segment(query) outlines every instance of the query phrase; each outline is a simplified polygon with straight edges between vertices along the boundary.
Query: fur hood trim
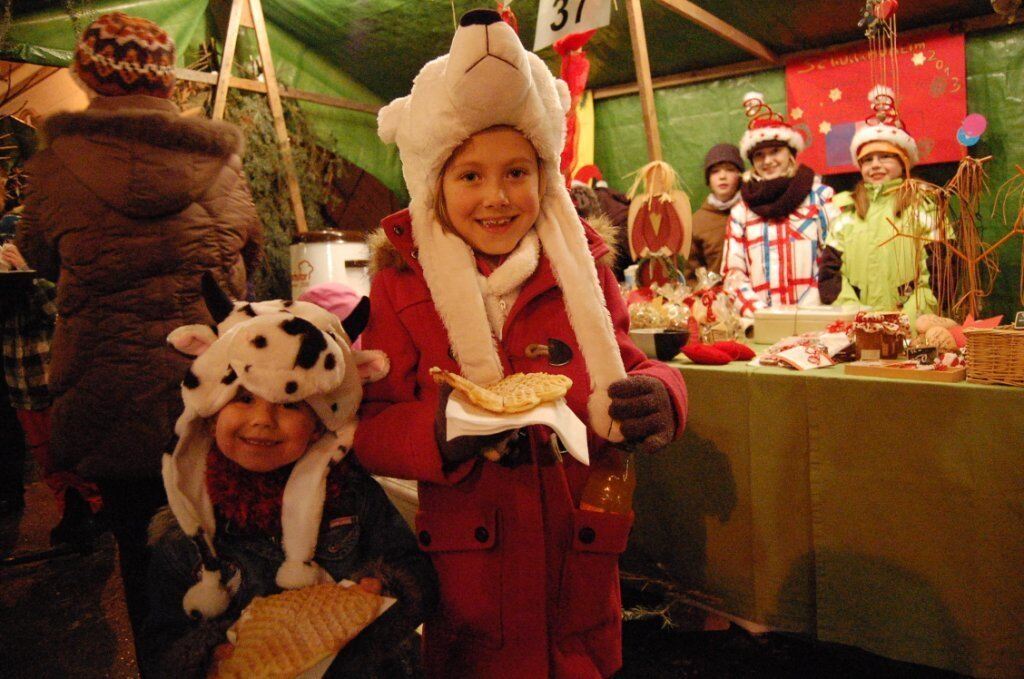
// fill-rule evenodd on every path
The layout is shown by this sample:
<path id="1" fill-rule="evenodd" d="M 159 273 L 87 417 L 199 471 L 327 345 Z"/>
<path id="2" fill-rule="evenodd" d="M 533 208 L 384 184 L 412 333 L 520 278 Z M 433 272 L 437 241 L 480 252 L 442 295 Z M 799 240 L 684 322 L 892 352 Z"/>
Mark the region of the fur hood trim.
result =
<path id="1" fill-rule="evenodd" d="M 105 100 L 101 106 L 94 104 L 84 111 L 55 114 L 46 120 L 42 128 L 42 139 L 48 147 L 54 139 L 64 136 L 106 136 L 127 139 L 159 148 L 191 152 L 217 157 L 224 157 L 234 154 L 241 155 L 244 148 L 244 138 L 241 129 L 230 123 L 199 118 L 182 117 L 174 103 L 143 96 L 116 97 L 125 101 L 115 102 L 118 106 L 111 106 Z M 167 104 L 171 108 L 138 101 L 146 99 Z"/>
<path id="2" fill-rule="evenodd" d="M 378 272 L 388 269 L 395 269 L 399 271 L 408 270 L 408 266 L 395 245 L 391 242 L 383 228 L 379 228 L 368 235 L 366 240 L 369 251 L 369 259 L 368 270 L 371 280 Z"/>
<path id="3" fill-rule="evenodd" d="M 165 505 L 154 514 L 147 529 L 147 546 L 152 547 L 158 543 L 166 536 L 174 532 L 183 533 L 169 505 Z"/>
<path id="4" fill-rule="evenodd" d="M 368 270 L 371 279 L 377 273 L 386 269 L 394 269 L 398 271 L 407 271 L 409 267 L 396 246 L 391 242 L 383 228 L 379 228 L 368 235 L 366 240 L 370 253 Z M 600 215 L 587 222 L 599 238 L 600 242 L 591 243 L 591 250 L 595 255 L 598 266 L 613 266 L 617 256 L 619 248 L 616 237 L 616 227 L 609 217 Z"/>

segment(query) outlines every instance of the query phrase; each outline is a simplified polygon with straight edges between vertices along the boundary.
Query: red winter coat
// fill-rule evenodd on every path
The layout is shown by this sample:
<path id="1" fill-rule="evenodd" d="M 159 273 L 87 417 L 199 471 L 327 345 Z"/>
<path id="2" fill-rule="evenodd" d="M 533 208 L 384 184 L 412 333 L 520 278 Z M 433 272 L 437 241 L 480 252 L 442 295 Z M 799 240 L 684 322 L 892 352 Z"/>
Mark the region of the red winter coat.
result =
<path id="1" fill-rule="evenodd" d="M 428 371 L 433 365 L 458 372 L 458 365 L 449 353 L 449 341 L 415 257 L 408 212 L 402 211 L 381 223 L 395 253 L 391 264 L 374 275 L 371 290 L 371 320 L 363 336 L 364 348 L 382 349 L 392 360 L 387 378 L 367 386 L 354 448 L 361 463 L 373 473 L 420 481 L 416 532 L 422 549 L 431 555 L 440 579 L 441 603 L 437 615 L 426 623 L 424 660 L 429 677 L 608 677 L 621 666 L 621 610 L 617 561 L 626 544 L 633 517 L 577 510 L 589 469 L 566 455 L 563 464 L 554 463 L 537 434 L 532 436 L 534 462 L 510 468 L 476 458 L 445 474 L 433 435 L 438 390 Z M 548 260 L 542 256 L 536 271 L 525 283 L 509 314 L 498 348 L 506 373 L 543 371 L 568 375 L 574 382 L 566 401 L 585 422 L 589 378 Z M 666 385 L 675 408 L 679 437 L 685 425 L 686 391 L 679 371 L 646 358 L 627 337 L 628 316 L 611 269 L 601 264 L 598 271 L 627 372 L 655 376 Z M 550 338 L 560 339 L 572 349 L 572 360 L 562 367 L 551 366 L 546 357 L 527 358 L 524 350 L 531 343 L 546 344 Z M 586 234 L 595 259 L 608 254 L 610 249 L 589 227 Z M 601 441 L 591 434 L 591 456 L 600 455 Z"/>

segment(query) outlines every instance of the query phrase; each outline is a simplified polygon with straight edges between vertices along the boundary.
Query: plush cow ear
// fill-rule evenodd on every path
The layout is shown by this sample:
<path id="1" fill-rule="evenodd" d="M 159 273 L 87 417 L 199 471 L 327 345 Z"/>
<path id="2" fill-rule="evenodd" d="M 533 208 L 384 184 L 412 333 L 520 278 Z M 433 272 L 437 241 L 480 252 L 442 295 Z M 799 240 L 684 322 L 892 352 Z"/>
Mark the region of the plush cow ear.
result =
<path id="1" fill-rule="evenodd" d="M 178 351 L 184 354 L 192 356 L 198 356 L 205 352 L 213 342 L 217 340 L 217 335 L 211 327 L 204 325 L 197 324 L 179 327 L 170 333 L 167 338 L 167 342 Z"/>
<path id="2" fill-rule="evenodd" d="M 386 376 L 390 369 L 390 360 L 384 352 L 376 350 L 361 350 L 359 351 L 354 351 L 353 355 L 360 381 L 364 384 L 377 381 Z"/>
<path id="3" fill-rule="evenodd" d="M 363 296 L 359 302 L 346 319 L 342 321 L 342 325 L 351 341 L 354 342 L 365 328 L 369 320 L 370 308 L 370 302 L 368 297 Z"/>
<path id="4" fill-rule="evenodd" d="M 219 287 L 211 272 L 208 270 L 203 272 L 201 279 L 201 286 L 202 294 L 208 310 L 216 323 L 223 321 L 233 310 L 234 306 L 227 294 Z"/>

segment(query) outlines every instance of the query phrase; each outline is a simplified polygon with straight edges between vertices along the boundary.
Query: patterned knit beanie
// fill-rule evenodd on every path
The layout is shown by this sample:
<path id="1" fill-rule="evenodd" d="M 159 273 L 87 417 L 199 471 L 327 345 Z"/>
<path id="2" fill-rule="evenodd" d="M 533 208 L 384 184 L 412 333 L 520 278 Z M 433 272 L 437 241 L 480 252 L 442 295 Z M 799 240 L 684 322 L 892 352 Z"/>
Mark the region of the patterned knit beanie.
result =
<path id="1" fill-rule="evenodd" d="M 103 96 L 145 95 L 169 99 L 175 84 L 175 45 L 166 32 L 151 21 L 115 12 L 102 15 L 85 29 L 76 47 L 72 72 L 84 85 Z"/>

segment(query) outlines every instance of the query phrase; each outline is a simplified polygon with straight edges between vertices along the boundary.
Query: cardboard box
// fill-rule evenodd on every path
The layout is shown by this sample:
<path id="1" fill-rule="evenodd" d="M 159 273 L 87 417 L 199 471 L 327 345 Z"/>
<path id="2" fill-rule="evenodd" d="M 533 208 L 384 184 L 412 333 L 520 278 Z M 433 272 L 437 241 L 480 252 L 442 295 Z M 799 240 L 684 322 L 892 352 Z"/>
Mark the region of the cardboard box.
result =
<path id="1" fill-rule="evenodd" d="M 754 312 L 754 342 L 760 344 L 773 344 L 782 338 L 801 334 L 807 332 L 825 331 L 829 325 L 838 320 L 852 322 L 860 308 L 856 307 L 835 307 L 829 306 L 799 307 L 795 305 L 772 307 Z"/>

